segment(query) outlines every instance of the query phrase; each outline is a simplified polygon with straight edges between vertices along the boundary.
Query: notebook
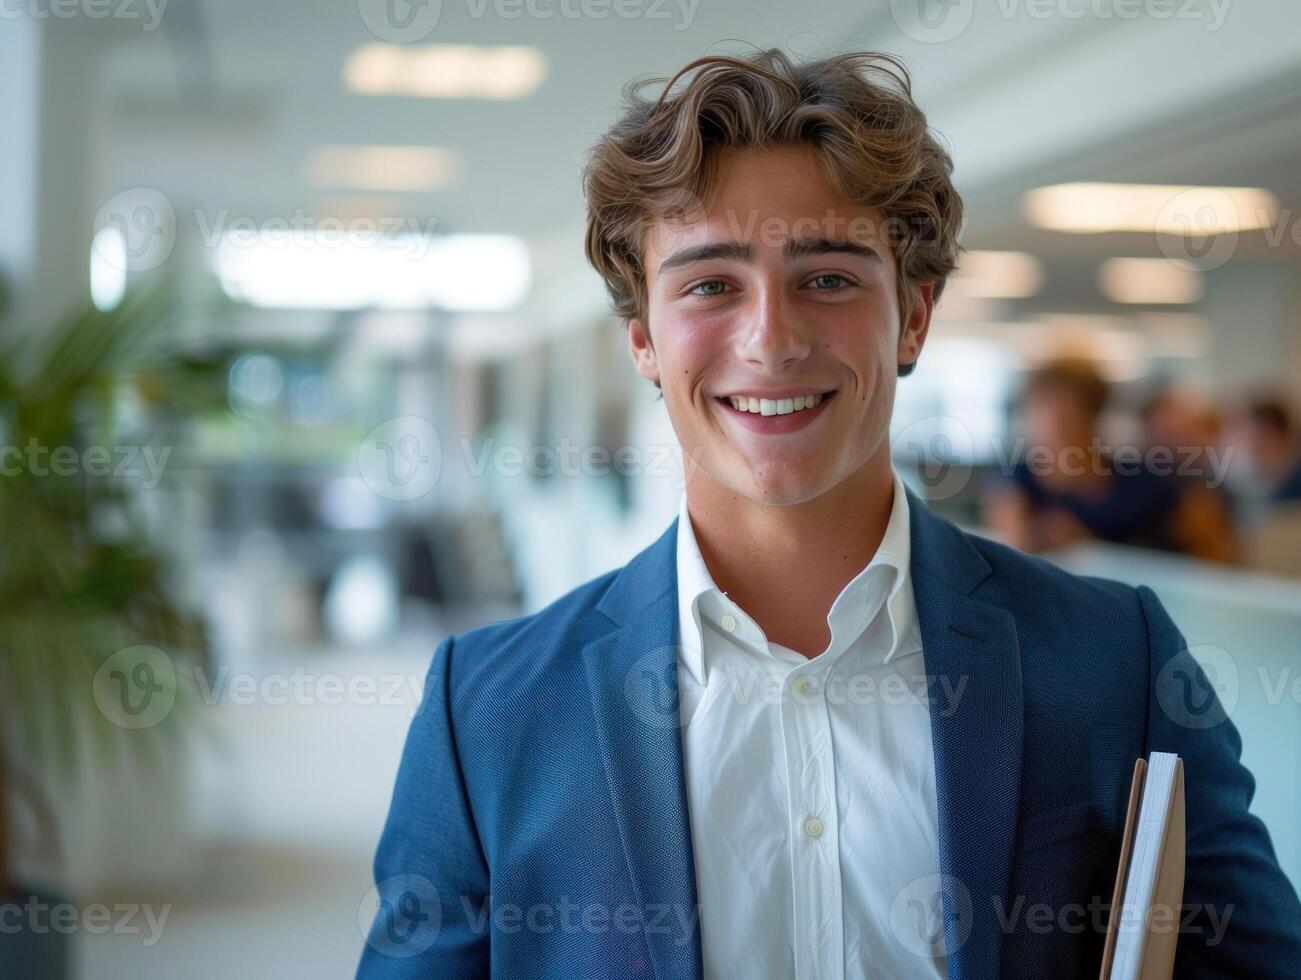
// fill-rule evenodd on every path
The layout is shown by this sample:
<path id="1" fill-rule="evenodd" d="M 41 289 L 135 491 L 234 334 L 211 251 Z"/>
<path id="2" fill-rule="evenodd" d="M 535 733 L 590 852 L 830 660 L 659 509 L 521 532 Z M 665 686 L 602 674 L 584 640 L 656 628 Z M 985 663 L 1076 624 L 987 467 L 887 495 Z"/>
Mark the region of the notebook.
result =
<path id="1" fill-rule="evenodd" d="M 1136 763 L 1102 963 L 1101 980 L 1167 980 L 1172 976 L 1184 880 L 1185 830 L 1183 764 L 1175 754 L 1154 752 L 1146 762 L 1140 758 Z"/>

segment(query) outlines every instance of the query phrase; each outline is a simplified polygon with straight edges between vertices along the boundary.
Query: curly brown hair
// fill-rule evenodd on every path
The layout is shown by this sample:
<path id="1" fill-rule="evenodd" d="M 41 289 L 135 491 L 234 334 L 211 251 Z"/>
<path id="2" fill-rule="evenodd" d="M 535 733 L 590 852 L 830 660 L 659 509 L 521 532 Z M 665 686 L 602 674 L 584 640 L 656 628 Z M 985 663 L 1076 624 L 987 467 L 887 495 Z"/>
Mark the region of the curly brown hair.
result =
<path id="1" fill-rule="evenodd" d="M 582 176 L 587 204 L 586 256 L 604 280 L 616 314 L 625 320 L 645 318 L 646 282 L 642 259 L 645 234 L 656 221 L 684 216 L 712 193 L 721 150 L 798 144 L 810 147 L 828 186 L 844 198 L 881 210 L 895 254 L 901 318 L 907 320 L 911 284 L 931 281 L 937 300 L 957 262 L 963 204 L 951 181 L 952 159 L 933 135 L 912 96 L 910 75 L 898 57 L 876 52 L 849 53 L 798 64 L 778 49 L 768 49 L 744 58 L 716 55 L 694 60 L 671 78 L 636 79 L 624 89 L 625 111 L 591 151 Z M 642 97 L 642 88 L 664 83 L 655 101 Z"/>

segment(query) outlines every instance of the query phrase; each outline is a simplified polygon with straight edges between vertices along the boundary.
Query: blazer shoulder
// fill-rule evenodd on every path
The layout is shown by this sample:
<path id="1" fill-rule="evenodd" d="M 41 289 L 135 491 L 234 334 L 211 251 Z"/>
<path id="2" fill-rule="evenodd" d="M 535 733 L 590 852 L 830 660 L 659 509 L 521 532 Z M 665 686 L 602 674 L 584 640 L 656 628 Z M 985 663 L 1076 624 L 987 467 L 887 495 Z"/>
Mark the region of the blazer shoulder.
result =
<path id="1" fill-rule="evenodd" d="M 1142 594 L 1148 590 L 1106 578 L 1073 574 L 1047 560 L 970 533 L 967 538 L 991 566 L 991 572 L 970 595 L 1007 611 L 1014 616 L 1028 702 L 1050 705 L 1050 712 L 1062 712 L 1061 691 L 1074 690 L 1074 710 L 1093 712 L 1102 698 L 1115 709 L 1117 719 L 1123 715 L 1137 722 L 1143 718 L 1153 655 L 1153 637 Z M 1120 699 L 1129 705 L 1127 712 L 1119 709 Z"/>
<path id="2" fill-rule="evenodd" d="M 1141 593 L 1149 590 L 1104 577 L 1075 574 L 1041 557 L 1025 553 L 966 530 L 960 531 L 990 565 L 992 573 L 976 590 L 981 597 L 998 598 L 1016 609 L 1031 606 L 1057 617 L 1082 618 L 1111 625 L 1117 629 L 1146 637 L 1146 620 Z"/>
<path id="3" fill-rule="evenodd" d="M 481 672 L 507 664 L 516 671 L 523 667 L 530 674 L 549 665 L 553 660 L 570 652 L 575 653 L 610 622 L 595 609 L 621 569 L 617 568 L 594 578 L 572 589 L 535 612 L 475 627 L 449 638 L 455 650 L 450 671 L 451 687 L 457 690 Z"/>

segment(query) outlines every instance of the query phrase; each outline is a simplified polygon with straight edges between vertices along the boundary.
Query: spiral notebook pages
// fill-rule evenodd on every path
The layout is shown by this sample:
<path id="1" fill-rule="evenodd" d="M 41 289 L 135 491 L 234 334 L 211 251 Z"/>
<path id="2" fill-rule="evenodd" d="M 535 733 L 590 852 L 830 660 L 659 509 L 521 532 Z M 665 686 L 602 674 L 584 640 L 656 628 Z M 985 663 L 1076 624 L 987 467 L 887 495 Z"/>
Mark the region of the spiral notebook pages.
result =
<path id="1" fill-rule="evenodd" d="M 1183 762 L 1174 754 L 1154 752 L 1147 761 L 1140 758 L 1136 763 L 1104 950 L 1100 980 L 1168 980 L 1172 975 L 1180 916 L 1179 911 L 1184 882 L 1185 834 Z"/>

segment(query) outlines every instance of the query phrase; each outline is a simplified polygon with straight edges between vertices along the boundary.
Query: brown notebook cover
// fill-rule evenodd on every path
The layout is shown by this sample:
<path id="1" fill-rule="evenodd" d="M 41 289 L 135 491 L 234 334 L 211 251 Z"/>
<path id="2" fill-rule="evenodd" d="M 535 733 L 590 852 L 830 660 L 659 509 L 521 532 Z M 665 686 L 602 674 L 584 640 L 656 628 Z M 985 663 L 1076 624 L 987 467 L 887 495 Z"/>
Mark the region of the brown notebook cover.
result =
<path id="1" fill-rule="evenodd" d="M 1137 972 L 1127 976 L 1141 980 L 1169 980 L 1173 971 L 1184 879 L 1185 837 L 1183 760 L 1175 759 L 1173 779 L 1155 866 L 1157 870 L 1146 909 L 1125 909 L 1127 886 L 1143 804 L 1148 762 L 1140 758 L 1136 762 L 1104 949 L 1100 980 L 1127 980 L 1115 972 L 1119 965 L 1117 952 L 1126 953 L 1125 944 L 1138 943 Z M 1124 934 L 1120 928 L 1122 918 L 1136 925 Z"/>

